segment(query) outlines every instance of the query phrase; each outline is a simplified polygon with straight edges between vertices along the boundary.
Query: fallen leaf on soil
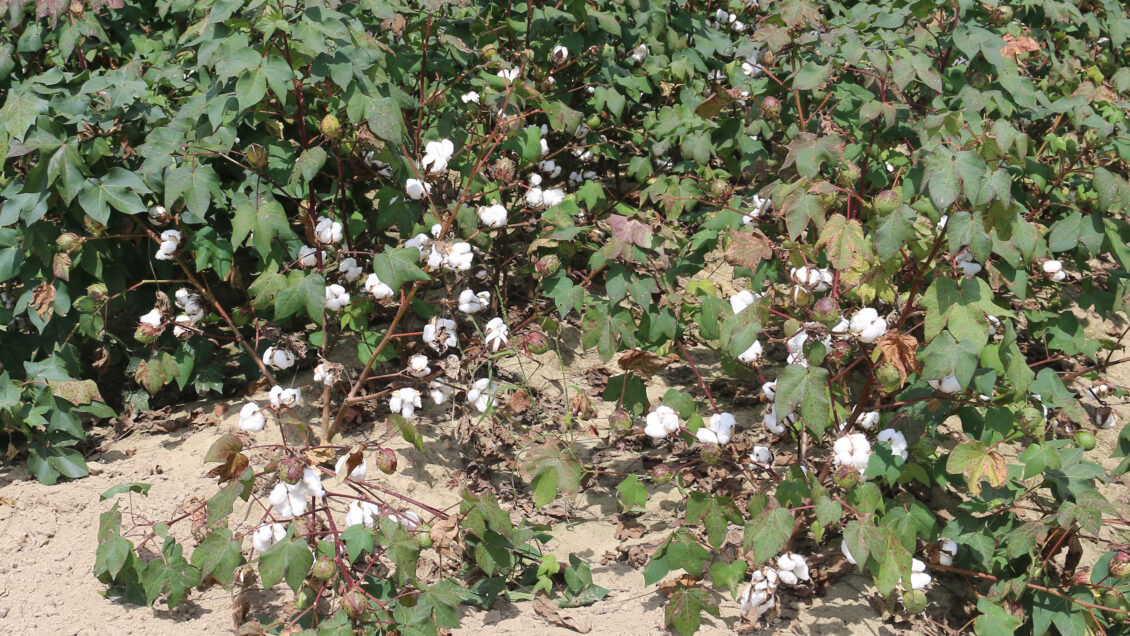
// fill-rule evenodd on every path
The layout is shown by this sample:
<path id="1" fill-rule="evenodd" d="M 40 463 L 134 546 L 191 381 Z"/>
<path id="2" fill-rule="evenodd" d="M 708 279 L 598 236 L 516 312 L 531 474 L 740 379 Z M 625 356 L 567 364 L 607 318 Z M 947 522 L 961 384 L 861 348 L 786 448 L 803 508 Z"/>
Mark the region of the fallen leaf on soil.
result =
<path id="1" fill-rule="evenodd" d="M 514 414 L 521 414 L 528 410 L 531 405 L 528 393 L 525 389 L 519 389 L 512 393 L 506 407 Z"/>
<path id="2" fill-rule="evenodd" d="M 457 556 L 462 547 L 457 544 L 456 539 L 458 535 L 458 519 L 452 517 L 447 519 L 439 520 L 433 523 L 429 535 L 433 542 L 433 547 L 440 555 L 449 556 Z"/>
<path id="3" fill-rule="evenodd" d="M 587 394 L 583 393 L 577 393 L 572 400 L 572 411 L 575 416 L 581 419 L 590 419 L 596 416 L 596 411 L 592 404 L 591 400 Z"/>
<path id="4" fill-rule="evenodd" d="M 304 453 L 309 460 L 315 464 L 319 464 L 333 462 L 336 458 L 336 453 L 334 449 L 330 448 L 316 448 L 306 450 Z M 349 470 L 344 472 L 348 474 Z M 358 461 L 358 466 L 361 461 Z"/>
<path id="5" fill-rule="evenodd" d="M 642 537 L 647 531 L 645 527 L 637 521 L 631 519 L 617 523 L 617 528 L 614 534 L 614 538 L 618 540 L 635 539 Z"/>
<path id="6" fill-rule="evenodd" d="M 586 620 L 564 614 L 560 611 L 554 603 L 544 596 L 537 596 L 533 602 L 533 607 L 536 613 L 547 621 L 555 625 L 567 628 L 580 633 L 587 633 L 591 631 L 591 623 Z"/>

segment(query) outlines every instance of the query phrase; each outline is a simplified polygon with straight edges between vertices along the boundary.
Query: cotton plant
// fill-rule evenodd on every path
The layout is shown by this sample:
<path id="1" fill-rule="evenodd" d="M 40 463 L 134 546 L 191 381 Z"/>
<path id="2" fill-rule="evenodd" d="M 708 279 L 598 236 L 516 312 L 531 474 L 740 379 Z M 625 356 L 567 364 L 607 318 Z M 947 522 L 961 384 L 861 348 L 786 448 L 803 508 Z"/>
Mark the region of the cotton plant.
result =
<path id="1" fill-rule="evenodd" d="M 172 260 L 179 249 L 183 239 L 183 235 L 177 230 L 170 229 L 162 232 L 160 236 L 160 242 L 158 250 L 154 255 L 155 260 Z"/>
<path id="2" fill-rule="evenodd" d="M 507 343 L 509 334 L 509 329 L 500 316 L 489 320 L 484 329 L 484 341 L 486 346 L 493 352 L 497 352 L 499 348 Z"/>
<path id="3" fill-rule="evenodd" d="M 389 400 L 389 408 L 391 412 L 396 413 L 408 419 L 414 418 L 416 409 L 422 408 L 421 396 L 421 392 L 411 387 L 404 387 L 393 392 Z"/>
<path id="4" fill-rule="evenodd" d="M 460 294 L 457 301 L 458 310 L 463 313 L 469 314 L 474 314 L 480 311 L 489 305 L 490 301 L 490 291 L 483 291 L 476 293 L 469 289 L 464 289 Z"/>
<path id="5" fill-rule="evenodd" d="M 700 428 L 696 432 L 696 437 L 700 442 L 705 443 L 723 445 L 728 444 L 732 436 L 733 430 L 736 424 L 736 419 L 731 413 L 715 413 L 711 417 L 707 424 Z"/>
<path id="6" fill-rule="evenodd" d="M 327 217 L 319 216 L 316 221 L 315 230 L 315 236 L 318 242 L 323 245 L 331 245 L 340 243 L 343 237 L 343 225 L 339 222 Z"/>
<path id="7" fill-rule="evenodd" d="M 239 429 L 249 432 L 258 432 L 263 430 L 266 424 L 266 416 L 262 409 L 254 402 L 246 402 L 240 410 L 238 423 Z"/>
<path id="8" fill-rule="evenodd" d="M 645 434 L 654 439 L 659 440 L 663 439 L 680 430 L 680 424 L 678 415 L 671 407 L 664 405 L 660 405 L 645 417 Z"/>

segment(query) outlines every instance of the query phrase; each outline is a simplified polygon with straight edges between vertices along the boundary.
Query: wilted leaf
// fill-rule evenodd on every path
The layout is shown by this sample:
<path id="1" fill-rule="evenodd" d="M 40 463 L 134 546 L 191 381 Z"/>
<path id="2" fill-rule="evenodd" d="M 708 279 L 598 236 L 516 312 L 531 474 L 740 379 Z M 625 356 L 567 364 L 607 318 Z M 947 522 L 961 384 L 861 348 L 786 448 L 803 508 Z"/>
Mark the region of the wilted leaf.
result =
<path id="1" fill-rule="evenodd" d="M 916 338 L 908 334 L 888 333 L 879 340 L 877 344 L 881 356 L 879 361 L 892 364 L 899 373 L 901 381 L 905 383 L 909 374 L 922 371 L 916 356 L 918 342 Z"/>
<path id="2" fill-rule="evenodd" d="M 966 477 L 969 490 L 975 497 L 981 493 L 981 479 L 987 479 L 993 487 L 1000 487 L 1004 485 L 1007 474 L 1007 465 L 1002 455 L 998 452 L 990 449 L 982 442 L 974 440 L 962 443 L 953 449 L 946 464 L 946 472 L 953 474 L 962 474 Z"/>
<path id="3" fill-rule="evenodd" d="M 617 363 L 623 370 L 635 372 L 646 379 L 666 368 L 673 360 L 672 358 L 664 357 L 651 352 L 635 349 L 621 356 Z"/>
<path id="4" fill-rule="evenodd" d="M 550 623 L 557 626 L 567 628 L 580 633 L 588 633 L 591 629 L 591 623 L 587 620 L 562 614 L 557 605 L 544 596 L 537 596 L 533 602 L 533 607 L 536 613 Z"/>
<path id="5" fill-rule="evenodd" d="M 34 289 L 32 298 L 30 305 L 41 318 L 46 321 L 50 319 L 54 307 L 56 295 L 56 290 L 54 286 L 43 281 Z"/>
<path id="6" fill-rule="evenodd" d="M 229 434 L 221 437 L 214 442 L 207 452 L 204 460 L 206 463 L 213 462 L 221 463 L 208 471 L 207 477 L 218 477 L 221 482 L 235 479 L 243 474 L 249 463 L 248 459 L 242 452 L 243 444 L 236 436 Z"/>
<path id="7" fill-rule="evenodd" d="M 630 219 L 622 215 L 612 214 L 607 218 L 613 238 L 645 248 L 650 247 L 652 232 L 649 226 L 634 219 Z"/>
<path id="8" fill-rule="evenodd" d="M 751 270 L 755 269 L 761 260 L 770 259 L 773 255 L 771 243 L 767 236 L 758 229 L 751 232 L 745 232 L 731 231 L 729 234 L 731 241 L 725 253 L 725 261 L 731 265 L 745 267 Z"/>
<path id="9" fill-rule="evenodd" d="M 1001 56 L 1012 58 L 1016 58 L 1024 53 L 1033 52 L 1040 50 L 1040 46 L 1038 42 L 1028 35 L 1014 36 L 1010 34 L 1002 36 L 1006 43 L 1000 50 Z"/>

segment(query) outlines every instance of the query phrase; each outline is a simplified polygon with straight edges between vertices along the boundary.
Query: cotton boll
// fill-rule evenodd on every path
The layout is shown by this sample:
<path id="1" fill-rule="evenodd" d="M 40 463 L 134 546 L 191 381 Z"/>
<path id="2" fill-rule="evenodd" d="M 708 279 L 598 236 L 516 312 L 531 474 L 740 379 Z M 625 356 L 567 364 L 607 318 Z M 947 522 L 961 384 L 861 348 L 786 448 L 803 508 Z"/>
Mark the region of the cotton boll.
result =
<path id="1" fill-rule="evenodd" d="M 335 284 L 326 285 L 325 292 L 325 306 L 327 310 L 334 311 L 339 310 L 348 304 L 350 300 L 350 296 L 341 285 Z"/>
<path id="2" fill-rule="evenodd" d="M 552 160 L 541 160 L 538 165 L 539 170 L 543 172 L 549 179 L 555 179 L 561 174 L 562 168 Z"/>
<path id="3" fill-rule="evenodd" d="M 494 204 L 489 206 L 480 206 L 478 209 L 478 216 L 483 225 L 492 228 L 500 228 L 506 225 L 508 213 L 504 206 L 498 204 Z"/>
<path id="4" fill-rule="evenodd" d="M 414 511 L 404 511 L 400 513 L 389 512 L 387 516 L 392 520 L 398 523 L 408 531 L 414 531 L 420 524 L 420 518 Z"/>
<path id="5" fill-rule="evenodd" d="M 670 434 L 678 431 L 680 427 L 678 416 L 673 409 L 662 404 L 646 416 L 645 434 L 655 439 L 662 439 L 666 437 Z"/>
<path id="6" fill-rule="evenodd" d="M 390 411 L 397 413 L 408 419 L 414 418 L 416 408 L 422 408 L 421 397 L 421 393 L 416 389 L 409 387 L 405 387 L 393 392 L 389 402 Z"/>
<path id="7" fill-rule="evenodd" d="M 375 523 L 376 518 L 381 516 L 379 507 L 372 503 L 367 501 L 353 500 L 348 509 L 345 520 L 346 526 L 351 527 L 356 525 L 360 525 L 371 528 Z"/>
<path id="8" fill-rule="evenodd" d="M 294 353 L 288 349 L 271 346 L 264 351 L 263 358 L 268 365 L 281 370 L 287 370 L 295 365 L 296 357 Z"/>
<path id="9" fill-rule="evenodd" d="M 644 62 L 649 54 L 649 50 L 646 44 L 640 44 L 629 53 L 629 58 L 633 63 L 638 65 Z"/>
<path id="10" fill-rule="evenodd" d="M 321 483 L 321 477 L 319 473 L 311 468 L 304 468 L 302 479 L 299 484 L 306 490 L 306 493 L 315 497 L 322 497 L 326 495 Z"/>
<path id="11" fill-rule="evenodd" d="M 962 388 L 954 373 L 941 380 L 928 380 L 928 384 L 933 388 L 941 393 L 952 394 L 960 391 Z"/>
<path id="12" fill-rule="evenodd" d="M 739 361 L 751 365 L 757 365 L 764 353 L 763 348 L 760 342 L 755 340 L 755 342 L 744 352 L 738 356 Z"/>
<path id="13" fill-rule="evenodd" d="M 466 271 L 470 269 L 473 263 L 474 254 L 471 244 L 464 242 L 458 242 L 451 245 L 444 261 L 444 266 L 451 271 Z"/>
<path id="14" fill-rule="evenodd" d="M 565 196 L 565 192 L 558 188 L 544 190 L 542 197 L 542 205 L 546 207 L 552 207 L 558 205 L 564 201 Z"/>
<path id="15" fill-rule="evenodd" d="M 174 325 L 173 333 L 175 337 L 179 338 L 191 332 L 189 328 L 195 323 L 192 317 L 186 314 L 182 314 L 175 317 L 173 321 Z"/>
<path id="16" fill-rule="evenodd" d="M 478 104 L 480 101 L 480 94 L 475 91 L 469 91 L 461 96 L 460 100 L 464 103 L 474 103 Z"/>
<path id="17" fill-rule="evenodd" d="M 349 473 L 348 478 L 357 481 L 364 481 L 367 474 L 367 461 L 362 458 L 362 462 Z M 335 465 L 335 474 L 340 476 L 347 466 L 349 456 L 349 452 L 339 458 Z"/>
<path id="18" fill-rule="evenodd" d="M 761 389 L 763 394 L 770 403 L 775 401 L 777 382 L 775 381 L 764 382 Z"/>
<path id="19" fill-rule="evenodd" d="M 856 422 L 859 427 L 868 430 L 872 429 L 880 422 L 880 413 L 877 411 L 869 411 L 861 414 Z"/>
<path id="20" fill-rule="evenodd" d="M 371 273 L 367 278 L 365 284 L 365 290 L 377 300 L 379 300 L 392 297 L 394 293 L 391 287 L 381 281 L 375 273 Z"/>
<path id="21" fill-rule="evenodd" d="M 737 421 L 731 413 L 717 413 L 712 415 L 707 425 L 702 427 L 696 431 L 697 438 L 700 442 L 716 444 L 726 444 L 730 441 L 732 434 L 732 430 Z"/>
<path id="22" fill-rule="evenodd" d="M 450 347 L 454 347 L 458 345 L 458 341 L 456 333 L 456 324 L 454 320 L 437 317 L 433 317 L 423 328 L 422 339 L 426 345 L 440 353 L 444 352 Z"/>
<path id="23" fill-rule="evenodd" d="M 904 460 L 908 459 L 907 442 L 903 433 L 891 428 L 887 428 L 880 432 L 877 437 L 879 441 L 888 443 L 891 447 L 893 454 L 899 456 Z"/>
<path id="24" fill-rule="evenodd" d="M 467 401 L 472 404 L 478 412 L 483 413 L 487 411 L 494 402 L 494 395 L 497 390 L 497 385 L 488 378 L 482 378 L 475 381 L 471 388 L 467 393 Z"/>
<path id="25" fill-rule="evenodd" d="M 247 402 L 241 409 L 239 419 L 239 427 L 243 430 L 250 432 L 259 432 L 265 427 L 266 421 L 265 415 L 257 404 L 253 402 Z"/>
<path id="26" fill-rule="evenodd" d="M 927 588 L 932 582 L 932 578 L 929 574 L 925 572 L 926 567 L 924 562 L 914 558 L 912 562 L 911 587 L 915 590 L 922 590 Z"/>
<path id="27" fill-rule="evenodd" d="M 515 68 L 511 69 L 502 69 L 495 74 L 508 82 L 513 82 L 518 76 L 520 72 L 520 68 Z"/>
<path id="28" fill-rule="evenodd" d="M 988 331 L 990 336 L 994 336 L 998 334 L 1002 329 L 1002 324 L 1000 320 L 994 316 L 990 315 L 986 315 L 987 320 L 988 324 Z"/>
<path id="29" fill-rule="evenodd" d="M 440 381 L 436 380 L 432 380 L 428 385 L 429 395 L 435 405 L 439 405 L 445 403 L 450 397 L 453 391 L 452 388 Z"/>
<path id="30" fill-rule="evenodd" d="M 431 189 L 431 185 L 414 178 L 408 178 L 405 183 L 405 194 L 412 200 L 419 200 L 430 194 Z"/>
<path id="31" fill-rule="evenodd" d="M 252 545 L 255 551 L 259 553 L 265 552 L 271 547 L 283 539 L 287 533 L 286 529 L 282 524 L 276 523 L 262 525 L 253 532 L 252 539 Z"/>
<path id="32" fill-rule="evenodd" d="M 796 585 L 799 581 L 798 577 L 791 571 L 787 571 L 779 570 L 778 573 L 779 580 L 786 585 L 792 586 Z"/>
<path id="33" fill-rule="evenodd" d="M 269 501 L 272 507 L 272 514 L 276 517 L 286 519 L 302 516 L 307 510 L 306 491 L 305 487 L 296 487 L 281 482 L 274 487 L 269 496 Z"/>
<path id="34" fill-rule="evenodd" d="M 341 242 L 343 235 L 343 227 L 341 223 L 326 217 L 318 217 L 316 222 L 315 233 L 318 242 L 322 244 L 335 244 Z"/>
<path id="35" fill-rule="evenodd" d="M 151 311 L 140 317 L 139 321 L 141 324 L 156 328 L 161 326 L 164 321 L 162 314 L 158 309 L 154 308 Z"/>
<path id="36" fill-rule="evenodd" d="M 939 563 L 946 566 L 952 566 L 955 557 L 956 557 L 958 550 L 957 544 L 952 539 L 945 539 L 941 541 L 938 555 Z"/>
<path id="37" fill-rule="evenodd" d="M 734 314 L 740 313 L 747 308 L 757 302 L 762 295 L 756 294 L 749 290 L 744 290 L 733 295 L 728 299 Z"/>
<path id="38" fill-rule="evenodd" d="M 447 139 L 429 142 L 425 146 L 425 153 L 421 161 L 421 167 L 428 170 L 429 174 L 440 174 L 446 170 L 449 161 L 453 154 L 454 150 L 453 142 Z"/>
<path id="39" fill-rule="evenodd" d="M 1116 413 L 1108 407 L 1100 410 L 1097 414 L 1097 423 L 1100 429 L 1106 430 L 1114 428 L 1118 425 L 1118 418 Z"/>
<path id="40" fill-rule="evenodd" d="M 771 465 L 773 458 L 772 452 L 768 447 L 757 445 L 755 445 L 750 455 L 750 460 L 756 464 L 767 465 L 765 466 Z"/>
<path id="41" fill-rule="evenodd" d="M 754 585 L 750 585 L 744 591 L 740 599 L 741 608 L 744 614 L 752 614 L 755 619 L 761 617 L 775 605 L 776 599 L 772 592 L 765 590 L 756 590 Z"/>
<path id="42" fill-rule="evenodd" d="M 280 386 L 276 385 L 270 389 L 268 396 L 271 403 L 275 409 L 292 408 L 301 405 L 301 397 L 298 389 L 290 388 L 284 389 Z"/>
<path id="43" fill-rule="evenodd" d="M 319 382 L 326 386 L 331 386 L 337 383 L 340 379 L 343 368 L 341 365 L 334 365 L 324 362 L 317 365 L 314 370 L 313 380 L 317 383 Z"/>
<path id="44" fill-rule="evenodd" d="M 497 317 L 490 320 L 485 327 L 484 341 L 487 347 L 496 352 L 501 346 L 506 344 L 509 332 L 507 327 L 501 318 Z"/>
<path id="45" fill-rule="evenodd" d="M 836 466 L 847 466 L 858 470 L 861 476 L 866 469 L 872 452 L 870 443 L 863 433 L 854 433 L 838 438 L 833 445 L 834 456 L 833 460 Z"/>
<path id="46" fill-rule="evenodd" d="M 477 313 L 489 304 L 490 292 L 486 291 L 475 293 L 470 289 L 464 289 L 460 294 L 458 298 L 458 310 L 464 313 L 471 314 Z"/>
<path id="47" fill-rule="evenodd" d="M 966 252 L 959 255 L 955 258 L 955 264 L 960 274 L 966 276 L 972 277 L 981 272 L 983 268 L 980 264 L 975 261 L 970 253 Z"/>
<path id="48" fill-rule="evenodd" d="M 427 376 L 431 373 L 427 356 L 419 354 L 415 354 L 409 358 L 406 372 L 416 378 Z"/>

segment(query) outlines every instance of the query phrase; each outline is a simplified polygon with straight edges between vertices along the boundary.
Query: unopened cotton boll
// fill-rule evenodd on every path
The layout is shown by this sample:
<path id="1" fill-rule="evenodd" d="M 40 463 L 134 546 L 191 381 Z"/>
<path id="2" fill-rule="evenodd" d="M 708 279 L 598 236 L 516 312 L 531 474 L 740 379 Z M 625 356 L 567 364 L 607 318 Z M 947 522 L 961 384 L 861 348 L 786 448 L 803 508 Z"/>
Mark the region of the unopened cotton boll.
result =
<path id="1" fill-rule="evenodd" d="M 489 206 L 480 206 L 478 209 L 478 216 L 483 225 L 492 228 L 500 228 L 506 225 L 508 213 L 505 207 L 499 204 L 494 204 Z"/>
<path id="2" fill-rule="evenodd" d="M 316 238 L 320 244 L 335 244 L 341 242 L 343 235 L 343 227 L 341 223 L 327 217 L 318 217 L 315 229 Z"/>
<path id="3" fill-rule="evenodd" d="M 350 302 L 350 296 L 341 285 L 335 284 L 326 285 L 325 292 L 325 306 L 327 310 L 334 311 L 340 310 Z"/>
<path id="4" fill-rule="evenodd" d="M 405 387 L 393 392 L 389 402 L 389 407 L 391 412 L 398 413 L 402 416 L 409 419 L 413 418 L 416 409 L 422 407 L 421 398 L 421 393 L 416 389 L 409 387 Z"/>
<path id="5" fill-rule="evenodd" d="M 908 457 L 908 444 L 904 434 L 891 428 L 881 430 L 876 439 L 882 442 L 886 442 L 891 446 L 892 454 L 900 456 L 905 461 Z"/>
<path id="6" fill-rule="evenodd" d="M 280 386 L 276 385 L 270 389 L 268 396 L 271 403 L 275 409 L 292 408 L 299 406 L 301 402 L 300 390 L 293 388 L 289 388 L 285 389 Z"/>
<path id="7" fill-rule="evenodd" d="M 938 380 L 928 380 L 928 384 L 934 389 L 942 393 L 952 394 L 960 391 L 962 387 L 955 374 L 951 374 L 945 378 Z"/>
<path id="8" fill-rule="evenodd" d="M 425 146 L 425 153 L 421 161 L 421 167 L 427 169 L 430 174 L 439 174 L 446 170 L 449 160 L 453 155 L 454 149 L 453 142 L 447 139 L 429 142 Z"/>
<path id="9" fill-rule="evenodd" d="M 755 445 L 749 457 L 752 462 L 766 466 L 771 465 L 773 458 L 771 450 L 765 446 Z"/>
<path id="10" fill-rule="evenodd" d="M 365 284 L 365 290 L 377 300 L 379 300 L 392 297 L 394 293 L 391 287 L 381 281 L 374 272 L 367 277 Z"/>
<path id="11" fill-rule="evenodd" d="M 478 104 L 480 100 L 480 94 L 475 91 L 469 91 L 461 96 L 461 101 L 466 104 L 467 103 L 474 103 Z"/>
<path id="12" fill-rule="evenodd" d="M 496 352 L 501 346 L 506 344 L 509 332 L 508 328 L 500 317 L 495 317 L 489 321 L 485 327 L 485 343 L 488 348 Z"/>
<path id="13" fill-rule="evenodd" d="M 257 404 L 253 402 L 248 402 L 241 408 L 238 425 L 242 430 L 250 432 L 257 432 L 262 431 L 266 423 L 265 415 Z"/>
<path id="14" fill-rule="evenodd" d="M 364 459 L 349 473 L 348 478 L 357 481 L 364 481 L 367 474 L 367 461 Z M 335 474 L 340 476 L 347 466 L 349 455 L 348 453 L 339 458 L 335 465 Z"/>
<path id="15" fill-rule="evenodd" d="M 755 340 L 747 350 L 738 356 L 739 361 L 750 365 L 754 365 L 758 364 L 764 352 L 763 347 L 760 342 Z"/>
<path id="16" fill-rule="evenodd" d="M 733 429 L 736 424 L 736 419 L 731 413 L 717 413 L 712 415 L 707 425 L 700 428 L 696 431 L 696 437 L 701 442 L 723 445 L 728 443 L 732 436 Z"/>
<path id="17" fill-rule="evenodd" d="M 276 523 L 262 525 L 253 532 L 252 539 L 252 545 L 255 551 L 259 553 L 264 553 L 274 545 L 283 539 L 287 533 L 286 529 L 282 524 Z"/>
<path id="18" fill-rule="evenodd" d="M 680 429 L 678 414 L 671 408 L 665 405 L 661 405 L 645 417 L 645 434 L 654 439 L 661 439 L 665 438 L 670 434 L 676 432 Z"/>
<path id="19" fill-rule="evenodd" d="M 300 266 L 305 267 L 315 267 L 318 263 L 319 250 L 310 246 L 301 246 L 297 261 Z M 327 257 L 326 251 L 320 251 L 321 259 L 324 263 Z"/>
<path id="20" fill-rule="evenodd" d="M 490 300 L 490 295 L 489 291 L 484 291 L 475 293 L 470 289 L 464 289 L 460 294 L 458 298 L 458 310 L 467 314 L 474 314 L 481 310 L 489 304 Z"/>
<path id="21" fill-rule="evenodd" d="M 471 388 L 467 392 L 467 401 L 473 405 L 478 412 L 483 413 L 487 411 L 494 402 L 494 395 L 497 390 L 497 385 L 488 378 L 482 378 L 475 381 Z"/>
<path id="22" fill-rule="evenodd" d="M 431 185 L 414 178 L 408 178 L 405 183 L 405 194 L 412 200 L 419 200 L 430 194 L 431 189 Z"/>
<path id="23" fill-rule="evenodd" d="M 736 314 L 740 313 L 747 308 L 755 303 L 761 298 L 761 294 L 757 294 L 749 290 L 744 290 L 731 296 L 729 300 L 733 313 Z"/>

